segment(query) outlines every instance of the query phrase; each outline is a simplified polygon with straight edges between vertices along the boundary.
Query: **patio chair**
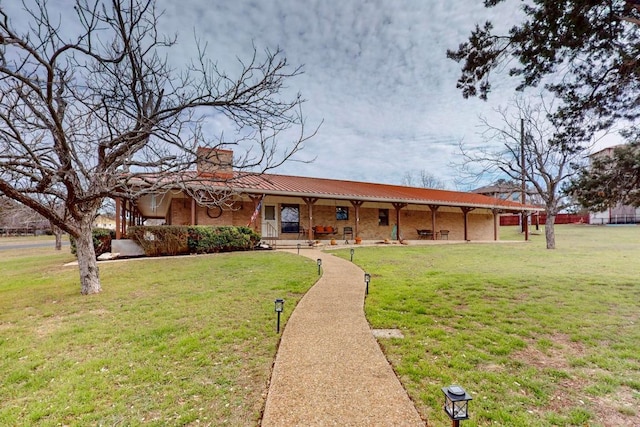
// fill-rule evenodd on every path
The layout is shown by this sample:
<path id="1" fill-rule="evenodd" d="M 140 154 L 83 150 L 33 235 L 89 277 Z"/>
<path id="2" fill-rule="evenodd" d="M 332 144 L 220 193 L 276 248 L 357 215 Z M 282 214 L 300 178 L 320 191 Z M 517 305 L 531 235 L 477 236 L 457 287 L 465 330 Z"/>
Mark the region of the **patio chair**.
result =
<path id="1" fill-rule="evenodd" d="M 449 230 L 440 230 L 440 239 L 443 240 L 445 239 L 448 240 L 449 232 Z"/>
<path id="2" fill-rule="evenodd" d="M 344 239 L 346 244 L 350 243 L 348 242 L 349 238 L 354 239 L 353 228 L 349 226 L 348 227 L 344 227 L 343 232 L 343 239 Z"/>

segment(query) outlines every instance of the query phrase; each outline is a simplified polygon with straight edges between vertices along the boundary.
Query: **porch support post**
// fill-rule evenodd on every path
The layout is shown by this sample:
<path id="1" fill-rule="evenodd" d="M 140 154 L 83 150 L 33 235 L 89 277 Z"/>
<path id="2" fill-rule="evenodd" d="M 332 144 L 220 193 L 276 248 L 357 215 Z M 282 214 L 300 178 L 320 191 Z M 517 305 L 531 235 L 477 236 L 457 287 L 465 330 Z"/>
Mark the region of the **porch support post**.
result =
<path id="1" fill-rule="evenodd" d="M 122 203 L 122 199 L 118 197 L 116 198 L 115 199 L 115 214 L 116 240 L 120 240 L 122 237 L 122 224 L 121 217 Z"/>
<path id="2" fill-rule="evenodd" d="M 492 209 L 493 219 L 494 237 L 494 241 L 498 240 L 499 220 L 499 215 L 502 211 L 498 209 Z"/>
<path id="3" fill-rule="evenodd" d="M 528 241 L 529 239 L 529 235 L 528 218 L 529 216 L 527 211 L 523 211 L 522 213 L 523 227 L 525 239 L 525 241 Z"/>
<path id="4" fill-rule="evenodd" d="M 318 198 L 312 198 L 302 197 L 303 201 L 304 201 L 308 208 L 308 239 L 309 241 L 313 241 L 313 206 L 318 200 Z"/>
<path id="5" fill-rule="evenodd" d="M 359 235 L 360 210 L 360 208 L 364 202 L 360 201 L 352 200 L 351 203 L 353 207 L 354 205 L 355 215 L 355 223 L 354 238 Z"/>
<path id="6" fill-rule="evenodd" d="M 462 213 L 463 211 L 464 223 L 464 239 L 465 241 L 469 241 L 468 236 L 468 213 L 474 210 L 474 208 L 466 207 L 461 207 Z"/>
<path id="7" fill-rule="evenodd" d="M 396 228 L 397 236 L 396 236 L 398 241 L 401 242 L 402 240 L 400 236 L 400 210 L 408 205 L 405 203 L 392 203 L 393 207 L 395 208 L 396 214 Z"/>
<path id="8" fill-rule="evenodd" d="M 429 207 L 431 211 L 431 226 L 432 234 L 431 239 L 434 240 L 436 239 L 436 213 L 439 207 L 440 206 L 434 205 L 429 205 Z"/>
<path id="9" fill-rule="evenodd" d="M 122 204 L 121 215 L 121 231 L 122 235 L 126 235 L 127 223 L 126 224 L 127 212 L 127 201 L 123 200 Z"/>
<path id="10" fill-rule="evenodd" d="M 197 225 L 196 218 L 196 202 L 195 198 L 191 197 L 191 202 L 190 211 L 191 217 L 190 224 L 193 225 Z"/>

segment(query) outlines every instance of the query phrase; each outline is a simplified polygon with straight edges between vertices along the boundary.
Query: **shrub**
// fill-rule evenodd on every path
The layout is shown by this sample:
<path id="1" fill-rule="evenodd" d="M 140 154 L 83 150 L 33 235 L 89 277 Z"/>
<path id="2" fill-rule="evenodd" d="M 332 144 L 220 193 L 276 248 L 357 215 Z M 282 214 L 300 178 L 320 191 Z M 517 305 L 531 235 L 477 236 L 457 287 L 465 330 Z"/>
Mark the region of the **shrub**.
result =
<path id="1" fill-rule="evenodd" d="M 173 255 L 193 253 L 211 253 L 252 250 L 260 240 L 260 235 L 256 233 L 249 227 L 243 227 L 223 226 L 219 227 L 205 226 L 137 226 L 128 228 L 128 236 L 142 247 L 147 256 Z"/>
<path id="2" fill-rule="evenodd" d="M 220 227 L 198 226 L 191 226 L 189 229 L 189 237 L 188 244 L 191 253 L 210 253 L 251 250 L 256 246 L 260 239 L 260 235 L 254 232 L 251 228 L 247 227 L 222 226 Z"/>
<path id="3" fill-rule="evenodd" d="M 129 227 L 127 231 L 128 237 L 138 243 L 143 249 L 147 256 L 154 256 L 188 254 L 189 250 L 187 243 L 189 232 L 189 227 L 183 226 L 136 226 Z"/>
<path id="4" fill-rule="evenodd" d="M 111 252 L 111 242 L 115 237 L 115 230 L 111 230 L 102 228 L 94 228 L 92 231 L 93 240 L 93 244 L 96 256 L 97 257 L 104 253 Z M 70 235 L 69 237 L 70 241 L 70 247 L 72 255 L 77 255 L 76 241 L 74 237 Z"/>

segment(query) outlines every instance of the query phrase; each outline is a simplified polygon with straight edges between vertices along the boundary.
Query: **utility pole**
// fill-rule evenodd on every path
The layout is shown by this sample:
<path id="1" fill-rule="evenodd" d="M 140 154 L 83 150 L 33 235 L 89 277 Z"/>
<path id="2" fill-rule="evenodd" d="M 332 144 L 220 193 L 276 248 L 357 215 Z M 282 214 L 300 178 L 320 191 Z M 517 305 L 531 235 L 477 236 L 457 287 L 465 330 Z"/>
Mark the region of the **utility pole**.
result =
<path id="1" fill-rule="evenodd" d="M 525 142 L 524 121 L 521 117 L 521 147 L 520 153 L 521 157 L 520 161 L 521 171 L 521 203 L 524 205 L 526 201 L 526 183 L 525 160 Z M 522 230 L 525 236 L 525 241 L 529 241 L 528 230 L 528 220 L 526 211 L 523 210 L 522 215 Z"/>

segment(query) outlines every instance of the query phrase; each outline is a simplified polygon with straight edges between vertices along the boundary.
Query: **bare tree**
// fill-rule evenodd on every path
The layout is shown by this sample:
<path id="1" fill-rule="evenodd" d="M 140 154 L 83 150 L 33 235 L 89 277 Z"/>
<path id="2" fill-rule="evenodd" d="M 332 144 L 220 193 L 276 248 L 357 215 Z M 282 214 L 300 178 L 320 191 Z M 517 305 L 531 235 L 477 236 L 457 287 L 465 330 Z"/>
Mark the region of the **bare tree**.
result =
<path id="1" fill-rule="evenodd" d="M 154 0 L 76 0 L 72 12 L 58 17 L 49 11 L 46 0 L 24 0 L 23 7 L 29 26 L 15 26 L 6 9 L 0 6 L 0 193 L 31 208 L 76 239 L 82 295 L 98 293 L 101 287 L 92 239 L 92 222 L 106 197 L 130 199 L 202 179 L 193 172 L 198 146 L 213 148 L 234 148 L 242 153 L 234 160 L 234 169 L 263 172 L 293 158 L 314 133 L 305 131 L 300 93 L 286 98 L 284 82 L 302 71 L 298 68 L 290 69 L 278 50 L 260 55 L 255 51 L 236 76 L 228 76 L 206 57 L 205 47 L 196 42 L 197 55 L 183 70 L 177 70 L 167 59 L 177 39 L 159 34 L 159 17 Z M 229 134 L 207 135 L 203 130 L 208 117 L 225 115 L 236 131 Z M 137 187 L 126 186 L 132 181 L 148 183 Z M 164 178 L 148 180 L 150 174 Z"/>
<path id="2" fill-rule="evenodd" d="M 445 187 L 444 182 L 431 173 L 423 169 L 424 170 L 418 171 L 406 171 L 402 178 L 402 185 L 411 186 L 417 186 L 425 188 L 438 189 L 444 189 Z"/>
<path id="3" fill-rule="evenodd" d="M 31 209 L 10 199 L 0 196 L 0 226 L 8 230 L 13 229 L 31 229 L 29 230 L 41 229 L 46 226 L 47 221 L 40 215 Z"/>
<path id="4" fill-rule="evenodd" d="M 545 233 L 547 249 L 556 249 L 554 224 L 556 215 L 564 206 L 561 186 L 574 173 L 571 166 L 583 161 L 583 153 L 568 145 L 551 142 L 563 131 L 554 126 L 548 119 L 552 106 L 547 106 L 541 98 L 540 104 L 534 105 L 517 98 L 511 106 L 511 111 L 507 108 L 497 110 L 502 122 L 498 125 L 490 123 L 487 119 L 481 118 L 482 128 L 482 146 L 474 148 L 461 146 L 463 161 L 460 166 L 463 174 L 476 179 L 481 176 L 502 176 L 520 183 L 524 172 L 525 187 L 533 187 L 537 196 L 544 204 L 546 212 Z M 524 169 L 521 162 L 522 148 L 524 152 Z"/>

